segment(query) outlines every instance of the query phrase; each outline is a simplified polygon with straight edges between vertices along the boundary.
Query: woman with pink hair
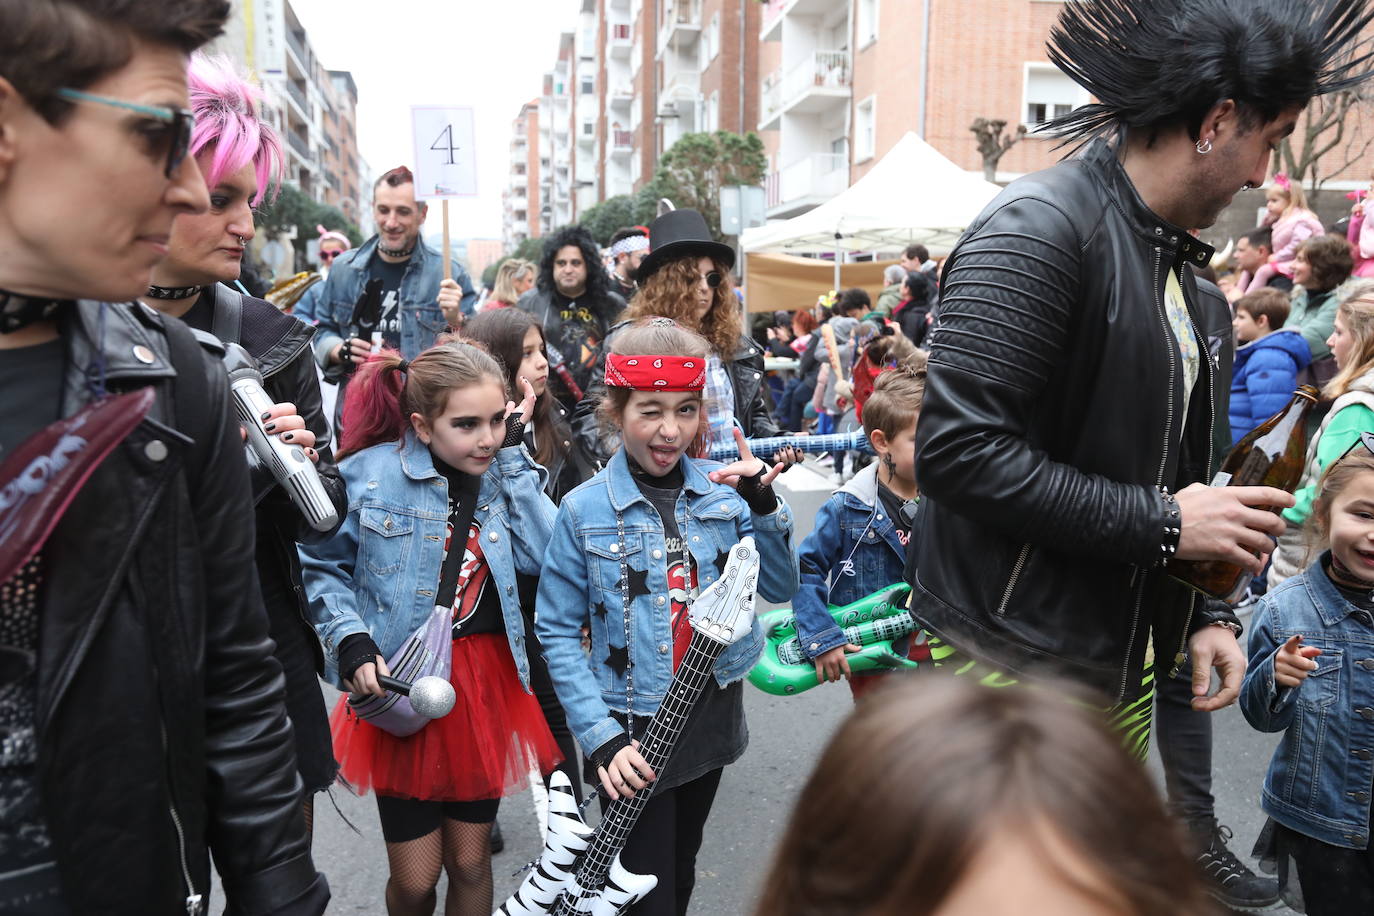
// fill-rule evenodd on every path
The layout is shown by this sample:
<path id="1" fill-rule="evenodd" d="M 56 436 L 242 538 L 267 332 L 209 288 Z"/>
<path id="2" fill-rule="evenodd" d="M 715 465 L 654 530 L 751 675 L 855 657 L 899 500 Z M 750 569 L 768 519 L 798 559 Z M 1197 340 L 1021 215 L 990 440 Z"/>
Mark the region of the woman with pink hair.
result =
<path id="1" fill-rule="evenodd" d="M 305 449 L 317 467 L 340 520 L 347 515 L 346 489 L 333 462 L 311 347 L 314 330 L 262 300 L 246 296 L 227 285 L 238 279 L 247 244 L 255 237 L 254 209 L 281 179 L 283 155 L 280 138 L 259 116 L 259 92 L 225 61 L 196 55 L 191 60 L 187 76 L 195 125 L 189 148 L 208 184 L 210 208 L 201 214 L 183 214 L 174 222 L 165 259 L 155 267 L 145 304 L 243 348 L 258 362 L 268 396 L 275 402 L 265 429 Z M 306 824 L 310 825 L 313 793 L 329 788 L 336 774 L 326 712 L 315 674 L 322 666 L 321 646 L 306 620 L 297 543 L 330 537 L 313 529 L 267 470 L 254 467 L 253 480 L 257 521 L 256 562 L 276 658 L 263 660 L 284 670 L 286 707 L 294 731 L 297 763 L 304 784 Z"/>

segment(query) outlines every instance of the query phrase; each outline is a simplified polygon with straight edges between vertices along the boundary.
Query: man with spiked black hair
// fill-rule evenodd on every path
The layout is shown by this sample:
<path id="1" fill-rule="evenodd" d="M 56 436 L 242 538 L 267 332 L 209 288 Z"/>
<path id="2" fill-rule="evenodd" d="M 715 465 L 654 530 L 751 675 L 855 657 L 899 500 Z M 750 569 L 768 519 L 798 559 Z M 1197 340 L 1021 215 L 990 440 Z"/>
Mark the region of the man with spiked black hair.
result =
<path id="1" fill-rule="evenodd" d="M 1098 689 L 1115 705 L 1116 720 L 1143 758 L 1149 740 L 1154 658 L 1168 679 L 1192 667 L 1191 689 L 1179 702 L 1205 714 L 1235 701 L 1247 661 L 1238 644 L 1239 622 L 1224 603 L 1205 600 L 1169 576 L 1169 560 L 1217 560 L 1259 571 L 1283 524 L 1266 508 L 1292 505 L 1291 495 L 1273 489 L 1204 486 L 1226 443 L 1226 401 L 1232 354 L 1229 308 L 1217 289 L 1193 275 L 1214 253 L 1186 230 L 1211 226 L 1239 189 L 1264 183 L 1274 149 L 1313 97 L 1355 86 L 1366 77 L 1370 56 L 1359 37 L 1372 18 L 1368 0 L 1083 0 L 1065 5 L 1049 41 L 1050 58 L 1098 101 L 1051 123 L 1048 130 L 1078 145 L 1075 156 L 1011 183 L 970 226 L 944 267 L 940 315 L 931 336 L 927 394 L 918 428 L 916 474 L 924 500 L 908 563 L 913 618 L 927 631 L 936 665 L 962 673 L 974 670 L 1012 684 L 1046 670 Z M 1277 897 L 1274 884 L 1255 877 L 1224 847 L 1225 832 L 1208 813 L 1201 821 L 1200 862 L 1213 876 L 1213 892 L 1235 906 L 1265 905 Z M 1209 691 L 1213 668 L 1222 676 L 1219 690 Z"/>

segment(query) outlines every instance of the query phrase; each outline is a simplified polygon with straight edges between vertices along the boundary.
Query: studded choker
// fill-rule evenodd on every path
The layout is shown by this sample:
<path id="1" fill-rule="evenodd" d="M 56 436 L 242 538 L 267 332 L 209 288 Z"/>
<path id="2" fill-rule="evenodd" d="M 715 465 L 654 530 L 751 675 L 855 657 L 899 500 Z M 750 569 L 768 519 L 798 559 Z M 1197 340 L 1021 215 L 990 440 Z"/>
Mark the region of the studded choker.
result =
<path id="1" fill-rule="evenodd" d="M 33 323 L 52 320 L 63 306 L 70 304 L 70 300 L 65 300 L 39 296 L 30 296 L 0 289 L 0 333 L 13 333 Z"/>
<path id="2" fill-rule="evenodd" d="M 151 298 L 165 300 L 175 300 L 184 299 L 200 292 L 202 286 L 174 287 L 165 287 L 153 285 L 149 287 L 146 295 Z"/>
<path id="3" fill-rule="evenodd" d="M 405 258 L 411 256 L 415 250 L 416 246 L 414 243 L 408 248 L 396 250 L 390 250 L 383 247 L 379 243 L 378 250 L 384 255 L 391 258 Z"/>

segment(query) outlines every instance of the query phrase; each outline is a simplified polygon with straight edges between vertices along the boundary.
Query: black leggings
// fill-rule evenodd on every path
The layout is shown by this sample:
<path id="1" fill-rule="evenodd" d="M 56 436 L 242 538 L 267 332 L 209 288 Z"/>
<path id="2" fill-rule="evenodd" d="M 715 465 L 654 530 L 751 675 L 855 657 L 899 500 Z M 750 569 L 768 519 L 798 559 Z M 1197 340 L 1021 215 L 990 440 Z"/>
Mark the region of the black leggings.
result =
<path id="1" fill-rule="evenodd" d="M 654 792 L 631 832 L 621 856 L 622 865 L 633 874 L 657 876 L 659 882 L 653 891 L 627 912 L 636 916 L 683 916 L 687 913 L 696 878 L 696 857 L 702 843 L 703 833 L 724 768 L 711 771 L 691 781 L 668 790 Z M 603 795 L 600 799 L 603 815 L 610 803 Z"/>
<path id="2" fill-rule="evenodd" d="M 400 843 L 419 839 L 439 829 L 444 818 L 471 824 L 490 824 L 495 820 L 501 799 L 490 799 L 461 802 L 426 801 L 377 795 L 376 799 L 384 840 L 388 843 Z"/>
<path id="3" fill-rule="evenodd" d="M 530 675 L 531 688 L 540 706 L 549 729 L 564 759 L 557 768 L 566 774 L 580 805 L 584 796 L 579 764 L 578 748 L 570 732 L 564 711 L 558 699 L 533 626 L 534 592 L 537 588 L 537 578 L 520 576 L 521 605 L 525 623 L 525 636 Z"/>

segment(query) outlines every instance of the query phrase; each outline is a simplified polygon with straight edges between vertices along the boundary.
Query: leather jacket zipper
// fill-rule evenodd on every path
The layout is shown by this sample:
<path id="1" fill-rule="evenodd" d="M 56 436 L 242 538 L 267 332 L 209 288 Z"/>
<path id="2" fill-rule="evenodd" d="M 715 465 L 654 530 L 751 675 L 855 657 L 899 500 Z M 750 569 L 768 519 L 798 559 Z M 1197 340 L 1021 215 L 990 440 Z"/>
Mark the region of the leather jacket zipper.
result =
<path id="1" fill-rule="evenodd" d="M 175 803 L 169 773 L 169 795 L 168 810 L 178 837 L 178 849 L 183 878 L 188 892 L 185 902 L 187 916 L 201 916 L 204 896 L 197 892 L 189 868 L 185 831 Z M 164 756 L 168 749 L 165 721 L 160 725 Z"/>
<path id="2" fill-rule="evenodd" d="M 1153 274 L 1156 303 L 1162 331 L 1169 354 L 1169 381 L 1166 408 L 1166 421 L 1161 458 L 1156 478 L 1156 487 L 1163 486 L 1173 432 L 1174 406 L 1174 392 L 1177 370 L 1177 362 L 1181 357 L 1178 346 L 1169 324 L 1164 292 L 1161 286 L 1162 248 L 1156 245 Z M 1124 699 L 1127 695 L 1130 661 L 1139 629 L 1140 617 L 1147 577 L 1141 576 L 1137 589 L 1126 653 L 1122 665 L 1118 696 Z"/>
<path id="3" fill-rule="evenodd" d="M 1011 597 L 1015 586 L 1023 570 L 1032 547 L 1031 543 L 1026 543 L 1022 547 L 1015 563 L 1010 577 L 1005 588 L 1002 598 L 996 613 L 997 618 L 1005 615 Z"/>

